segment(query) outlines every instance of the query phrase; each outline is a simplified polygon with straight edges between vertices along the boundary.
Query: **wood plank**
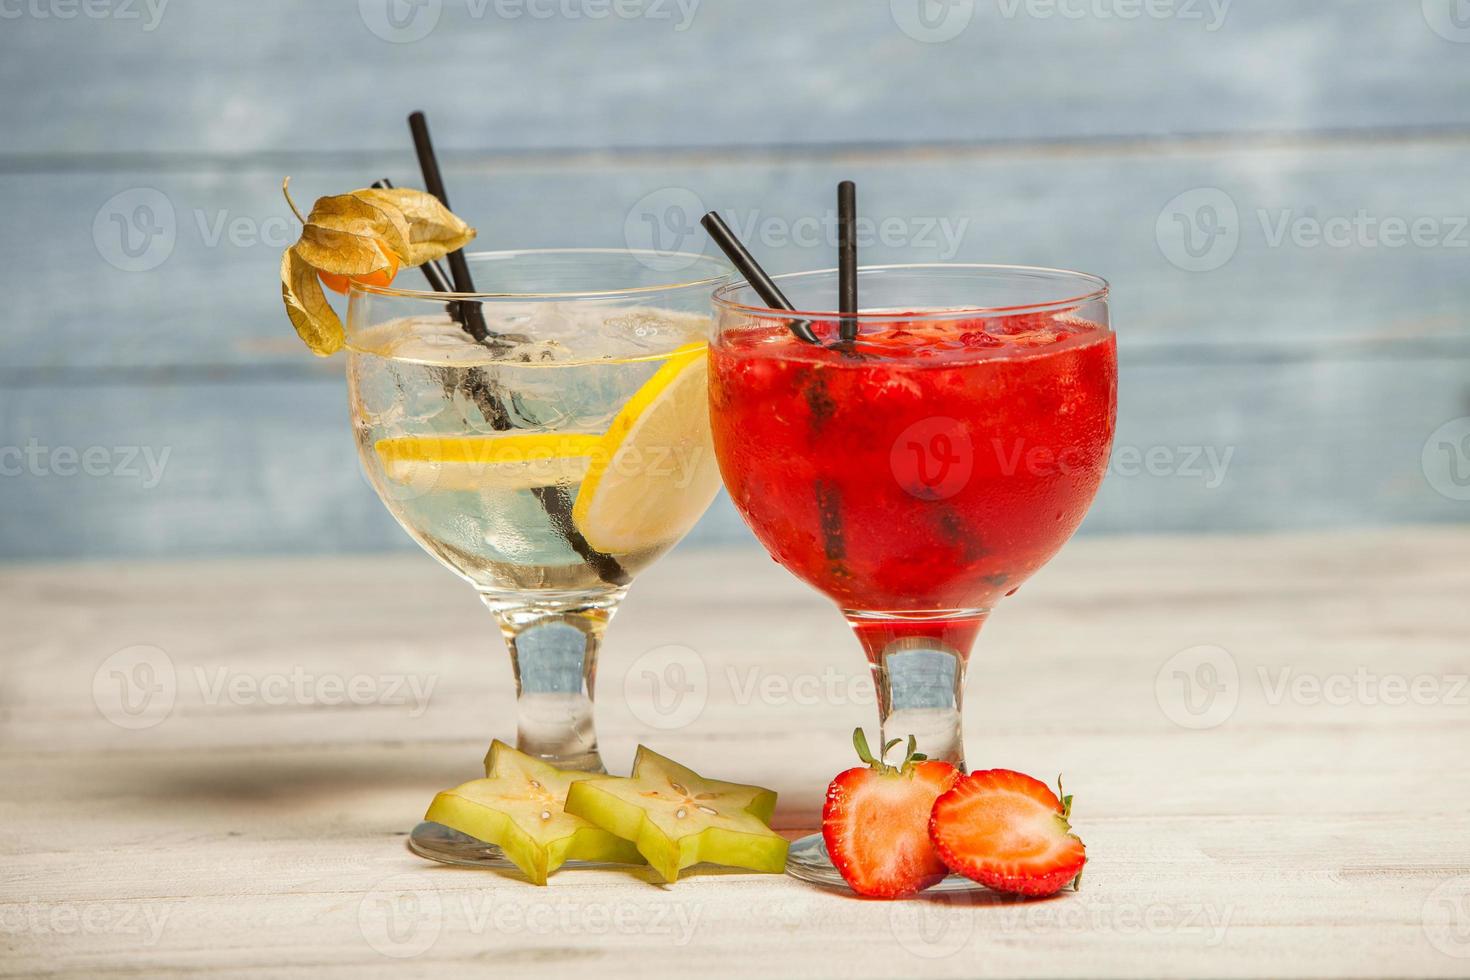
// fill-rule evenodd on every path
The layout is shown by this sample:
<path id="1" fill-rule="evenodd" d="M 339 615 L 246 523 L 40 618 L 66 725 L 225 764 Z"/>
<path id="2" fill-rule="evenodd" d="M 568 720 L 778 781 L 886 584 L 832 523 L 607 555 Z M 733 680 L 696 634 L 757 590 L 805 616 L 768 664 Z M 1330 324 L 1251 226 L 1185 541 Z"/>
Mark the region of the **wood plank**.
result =
<path id="1" fill-rule="evenodd" d="M 348 552 L 415 547 L 389 517 L 361 475 L 348 427 L 345 387 L 338 378 L 314 380 L 81 387 L 42 385 L 0 390 L 0 507 L 0 555 L 19 558 Z M 1214 531 L 1367 525 L 1413 521 L 1464 521 L 1468 511 L 1444 448 L 1425 450 L 1432 433 L 1470 412 L 1464 360 L 1346 361 L 1311 363 L 1130 364 L 1125 357 L 1120 383 L 1120 421 L 1112 469 L 1083 532 Z M 692 544 L 749 542 L 749 533 L 723 496 L 690 535 Z M 81 465 L 90 450 L 91 476 Z"/>
<path id="2" fill-rule="evenodd" d="M 1153 149 L 1002 155 L 791 162 L 757 166 L 711 160 L 689 167 L 652 164 L 590 169 L 570 163 L 450 169 L 456 207 L 480 228 L 483 247 L 634 246 L 699 250 L 709 247 L 693 220 L 702 206 L 722 210 L 774 271 L 827 268 L 836 252 L 819 228 L 830 216 L 834 172 L 859 180 L 866 215 L 893 227 L 863 243 L 864 262 L 985 261 L 1081 268 L 1107 276 L 1115 285 L 1115 317 L 1124 351 L 1154 358 L 1194 351 L 1206 359 L 1395 356 L 1394 343 L 1413 351 L 1466 353 L 1470 329 L 1458 277 L 1470 250 L 1470 223 L 1462 193 L 1463 143 L 1251 149 L 1199 148 L 1161 155 Z M 280 376 L 331 370 L 306 358 L 280 308 L 276 279 L 280 251 L 295 233 L 278 185 L 281 175 L 294 172 L 299 201 L 366 183 L 387 171 L 404 182 L 412 178 L 381 164 L 355 169 L 300 170 L 284 160 L 276 167 L 241 172 L 0 175 L 18 227 L 57 228 L 62 234 L 9 237 L 0 243 L 0 269 L 27 288 L 10 290 L 10 328 L 0 343 L 0 383 L 83 368 L 82 382 L 221 368 Z M 1285 221 L 1306 227 L 1360 214 L 1372 222 L 1429 220 L 1434 232 L 1426 247 L 1385 245 L 1374 226 L 1341 247 L 1275 237 Z M 1204 259 L 1209 271 L 1192 271 L 1173 216 L 1213 204 L 1201 188 L 1224 189 L 1239 214 L 1237 245 L 1222 237 Z M 145 241 L 131 224 L 145 202 L 156 227 L 173 229 L 133 260 L 122 250 L 122 221 L 135 248 Z"/>
<path id="3" fill-rule="evenodd" d="M 618 871 L 562 872 L 542 891 L 510 876 L 436 868 L 404 853 L 400 836 L 434 790 L 470 774 L 489 735 L 506 733 L 510 677 L 483 611 L 467 590 L 418 557 L 0 567 L 0 601 L 13 613 L 0 647 L 0 779 L 28 790 L 0 798 L 6 873 L 0 881 L 5 975 L 365 975 L 494 967 L 533 977 L 582 969 L 613 977 L 739 970 L 775 975 L 1076 976 L 1458 976 L 1466 960 L 1451 917 L 1470 873 L 1461 843 L 1470 829 L 1470 776 L 1458 762 L 1470 715 L 1448 684 L 1468 674 L 1466 529 L 1408 529 L 1347 534 L 1097 539 L 1077 541 L 990 622 L 971 669 L 966 725 L 972 761 L 1066 774 L 1091 861 L 1082 891 L 1043 903 L 857 902 L 779 877 L 697 873 L 668 888 Z M 801 704 L 781 695 L 740 700 L 730 672 L 783 680 L 863 674 L 857 648 L 835 611 L 753 550 L 682 551 L 647 572 L 611 632 L 599 689 L 599 724 L 612 764 L 623 765 L 640 739 L 720 774 L 767 781 L 781 792 L 780 825 L 811 826 L 826 778 L 849 761 L 844 732 L 873 711 L 838 691 Z M 260 679 L 297 668 L 317 678 L 419 673 L 441 677 L 425 712 L 415 717 L 407 705 L 328 706 L 310 696 L 275 705 L 240 695 L 211 705 L 181 678 L 174 712 L 152 729 L 119 729 L 100 715 L 92 678 L 111 652 L 142 641 L 164 649 L 182 676 L 200 667 Z M 1174 724 L 1158 685 L 1174 656 L 1203 642 L 1225 648 L 1238 668 L 1235 709 L 1216 726 L 1189 731 Z M 707 668 L 706 707 L 685 729 L 658 732 L 645 724 L 647 691 L 625 682 L 644 651 L 673 641 L 689 646 Z M 1362 667 L 1378 680 L 1341 702 L 1271 693 L 1276 675 L 1351 676 Z M 1434 678 L 1436 699 L 1387 704 L 1384 678 Z"/>
<path id="4" fill-rule="evenodd" d="M 223 6 L 141 1 L 91 5 L 108 16 L 36 16 L 51 6 L 31 3 L 5 21 L 7 57 L 0 62 L 0 82 L 7 91 L 45 91 L 48 98 L 10 98 L 0 110 L 0 128 L 25 138 L 4 148 L 7 154 L 235 154 L 265 151 L 403 151 L 405 112 L 427 101 L 447 148 L 479 150 L 1018 140 L 1193 132 L 1470 125 L 1470 65 L 1462 48 L 1434 31 L 1418 2 L 1285 0 L 1254 4 L 1207 0 L 963 3 L 941 8 L 958 35 L 942 43 L 923 43 L 898 27 L 916 21 L 917 0 L 882 3 L 669 0 L 620 6 L 648 12 L 641 17 L 531 16 L 530 10 L 585 14 L 600 6 L 588 0 L 450 0 L 396 5 L 406 31 L 387 30 L 388 0 L 303 4 L 279 0 Z M 423 40 L 411 41 L 419 26 L 434 28 Z"/>

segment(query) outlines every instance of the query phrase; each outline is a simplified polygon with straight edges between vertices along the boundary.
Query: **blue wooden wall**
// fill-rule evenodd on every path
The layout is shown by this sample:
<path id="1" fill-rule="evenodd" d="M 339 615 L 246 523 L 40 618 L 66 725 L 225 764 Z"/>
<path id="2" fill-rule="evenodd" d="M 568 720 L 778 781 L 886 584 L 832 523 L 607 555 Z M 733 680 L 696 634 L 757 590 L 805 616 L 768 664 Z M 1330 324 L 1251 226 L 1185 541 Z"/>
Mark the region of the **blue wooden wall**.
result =
<path id="1" fill-rule="evenodd" d="M 278 254 L 293 235 L 278 185 L 290 173 L 302 201 L 386 177 L 414 182 L 403 115 L 429 110 L 457 209 L 480 227 L 482 246 L 637 245 L 704 247 L 687 220 L 704 206 L 725 212 L 775 270 L 832 265 L 830 245 L 791 238 L 828 214 L 837 178 L 858 180 L 865 212 L 890 224 L 864 261 L 954 259 L 1073 266 L 1111 278 L 1123 363 L 1118 465 L 1086 527 L 1092 531 L 1225 530 L 1329 527 L 1470 519 L 1470 19 L 1461 0 L 350 0 L 114 0 L 84 5 L 34 0 L 0 10 L 0 298 L 0 558 L 343 551 L 409 546 L 360 477 L 349 437 L 340 361 L 315 361 L 297 342 L 278 301 Z M 694 533 L 704 544 L 749 540 L 723 500 Z"/>

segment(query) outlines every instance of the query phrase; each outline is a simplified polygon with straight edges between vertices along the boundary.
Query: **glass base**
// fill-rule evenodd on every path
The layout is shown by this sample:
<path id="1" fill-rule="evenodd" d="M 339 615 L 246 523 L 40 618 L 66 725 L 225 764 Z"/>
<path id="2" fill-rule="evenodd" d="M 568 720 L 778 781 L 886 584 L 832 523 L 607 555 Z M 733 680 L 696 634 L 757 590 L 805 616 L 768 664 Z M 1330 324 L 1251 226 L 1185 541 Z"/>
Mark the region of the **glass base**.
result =
<path id="1" fill-rule="evenodd" d="M 499 847 L 476 839 L 434 822 L 422 822 L 416 826 L 407 839 L 407 847 L 413 853 L 426 859 L 453 866 L 519 871 L 512 861 L 507 859 Z M 594 862 L 568 860 L 561 868 L 629 867 L 605 862 Z"/>
<path id="2" fill-rule="evenodd" d="M 821 833 L 809 835 L 792 842 L 788 854 L 786 869 L 787 874 L 800 880 L 851 894 L 855 894 L 832 863 Z M 944 893 L 993 893 L 982 885 L 963 876 L 951 874 L 940 882 L 919 894 Z"/>

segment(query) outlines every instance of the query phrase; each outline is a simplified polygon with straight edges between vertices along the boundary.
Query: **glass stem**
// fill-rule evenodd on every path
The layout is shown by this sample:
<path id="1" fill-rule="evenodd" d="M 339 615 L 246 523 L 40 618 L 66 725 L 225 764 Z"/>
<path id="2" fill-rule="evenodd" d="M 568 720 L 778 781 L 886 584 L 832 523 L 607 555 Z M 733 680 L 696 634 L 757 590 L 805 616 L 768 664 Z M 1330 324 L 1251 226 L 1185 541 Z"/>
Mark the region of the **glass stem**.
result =
<path id="1" fill-rule="evenodd" d="M 868 656 L 876 690 L 882 741 L 916 737 L 918 749 L 932 759 L 948 761 L 965 772 L 962 726 L 963 687 L 970 650 L 988 612 L 979 610 L 930 615 L 906 616 L 878 613 L 846 613 Z"/>
<path id="2" fill-rule="evenodd" d="M 606 771 L 600 758 L 593 714 L 593 696 L 598 655 L 604 633 L 623 596 L 623 589 L 564 598 L 530 601 L 487 595 L 481 596 L 498 621 L 510 652 L 517 693 L 517 749 L 562 768 L 601 773 Z"/>

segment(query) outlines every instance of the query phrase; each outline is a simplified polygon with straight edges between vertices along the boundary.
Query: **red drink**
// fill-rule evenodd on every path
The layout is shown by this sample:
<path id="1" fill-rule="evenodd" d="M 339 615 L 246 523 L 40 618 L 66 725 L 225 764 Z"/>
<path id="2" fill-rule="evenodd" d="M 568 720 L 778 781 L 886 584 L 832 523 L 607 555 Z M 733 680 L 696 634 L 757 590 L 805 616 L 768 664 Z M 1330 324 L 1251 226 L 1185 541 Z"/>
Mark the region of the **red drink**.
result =
<path id="1" fill-rule="evenodd" d="M 1008 266 L 933 264 L 860 269 L 856 341 L 841 342 L 835 313 L 795 312 L 828 309 L 840 286 L 833 270 L 777 277 L 784 309 L 762 305 L 770 292 L 740 282 L 716 291 L 717 331 L 710 352 L 710 401 L 715 451 L 732 500 L 774 560 L 838 603 L 863 646 L 872 670 L 883 744 L 912 737 L 927 756 L 965 767 L 961 719 L 964 679 L 972 646 L 990 609 L 1051 559 L 1080 525 L 1105 475 L 1116 423 L 1117 357 L 1105 280 L 1077 272 Z M 818 834 L 793 843 L 787 869 L 797 877 L 828 885 L 843 883 Z M 819 343 L 796 338 L 792 320 L 807 321 Z"/>
<path id="2" fill-rule="evenodd" d="M 715 445 L 726 487 L 753 531 L 776 560 L 849 611 L 871 657 L 910 630 L 967 654 L 983 614 L 1046 563 L 1078 528 L 1105 474 L 1116 418 L 1116 344 L 1112 331 L 1065 313 L 1048 312 L 958 320 L 898 320 L 864 324 L 862 339 L 847 349 L 807 344 L 768 319 L 725 331 L 711 352 L 710 394 Z M 895 622 L 882 613 L 939 613 Z M 816 324 L 823 337 L 836 334 L 831 324 Z"/>
<path id="3" fill-rule="evenodd" d="M 856 315 L 856 341 L 840 341 L 835 314 L 786 312 L 757 305 L 749 284 L 736 284 L 716 292 L 717 332 L 711 347 L 710 400 L 715 452 L 733 502 L 774 559 L 836 602 L 860 639 L 872 668 L 884 741 L 913 735 L 927 756 L 964 766 L 961 724 L 964 673 L 976 635 L 991 609 L 1051 559 L 1078 528 L 1105 475 L 1116 423 L 1116 341 L 1110 327 L 1106 282 L 1095 277 L 1057 270 L 983 265 L 909 265 L 859 270 L 859 295 L 871 305 Z M 805 311 L 837 295 L 836 274 L 830 271 L 779 277 L 788 302 Z M 807 321 L 820 342 L 797 338 L 792 319 Z"/>

